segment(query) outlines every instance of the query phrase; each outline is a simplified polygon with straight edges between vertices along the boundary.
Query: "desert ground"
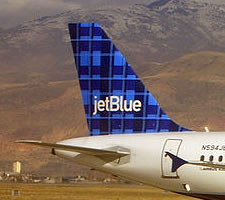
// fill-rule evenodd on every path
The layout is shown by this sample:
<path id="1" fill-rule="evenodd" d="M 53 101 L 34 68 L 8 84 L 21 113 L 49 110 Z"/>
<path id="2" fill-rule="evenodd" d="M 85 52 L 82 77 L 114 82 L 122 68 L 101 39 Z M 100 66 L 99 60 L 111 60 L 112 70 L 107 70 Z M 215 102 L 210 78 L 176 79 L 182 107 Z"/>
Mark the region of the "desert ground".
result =
<path id="1" fill-rule="evenodd" d="M 98 185 L 94 184 L 90 185 L 58 185 L 36 184 L 0 184 L 0 199 L 3 200 L 57 200 L 190 200 L 194 198 L 192 198 L 168 192 L 155 188 L 147 186 L 131 185 Z"/>

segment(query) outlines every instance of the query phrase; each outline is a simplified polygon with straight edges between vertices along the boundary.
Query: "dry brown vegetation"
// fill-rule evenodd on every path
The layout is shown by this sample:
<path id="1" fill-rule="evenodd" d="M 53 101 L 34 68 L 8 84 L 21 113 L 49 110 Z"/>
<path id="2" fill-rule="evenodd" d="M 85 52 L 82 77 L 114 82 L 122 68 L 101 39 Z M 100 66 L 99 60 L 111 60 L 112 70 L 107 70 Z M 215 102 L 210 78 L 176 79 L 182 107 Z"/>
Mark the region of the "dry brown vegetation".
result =
<path id="1" fill-rule="evenodd" d="M 34 84 L 26 83 L 16 84 L 14 83 L 0 84 L 0 114 L 1 118 L 0 122 L 1 144 L 1 163 L 2 169 L 8 171 L 12 160 L 21 160 L 23 163 L 24 172 L 28 172 L 39 173 L 47 175 L 73 175 L 82 172 L 81 168 L 69 162 L 63 162 L 50 155 L 48 150 L 42 149 L 35 147 L 20 145 L 15 145 L 14 141 L 18 139 L 33 139 L 54 142 L 69 138 L 88 135 L 88 133 L 80 92 L 78 81 L 74 80 L 65 80 L 63 81 L 48 81 L 44 83 Z M 180 124 L 193 130 L 204 131 L 204 126 L 208 126 L 212 130 L 225 130 L 225 72 L 224 66 L 225 60 L 225 54 L 214 52 L 201 52 L 193 54 L 189 54 L 170 62 L 162 63 L 150 63 L 145 65 L 137 72 L 168 114 Z"/>
<path id="2" fill-rule="evenodd" d="M 192 198 L 172 193 L 167 193 L 162 190 L 150 187 L 145 186 L 140 186 L 110 185 L 37 185 L 15 184 L 0 184 L 0 199 L 9 200 L 15 200 L 13 199 L 22 200 L 82 200 L 190 200 L 194 198 Z M 19 196 L 12 196 L 12 191 L 16 191 L 14 190 L 18 190 L 20 194 Z"/>
<path id="3" fill-rule="evenodd" d="M 66 26 L 68 22 L 95 22 L 101 24 L 104 29 L 140 76 L 168 114 L 184 127 L 202 131 L 204 126 L 208 126 L 212 130 L 225 130 L 225 98 L 224 85 L 225 70 L 224 66 L 225 54 L 220 52 L 224 52 L 225 41 L 224 34 L 224 4 L 217 5 L 193 1 L 183 0 L 181 1 L 171 1 L 159 9 L 149 2 L 145 5 L 136 4 L 130 7 L 121 7 L 117 9 L 113 7 L 92 10 L 86 9 L 74 10 L 28 22 L 8 30 L 0 31 L 0 148 L 1 152 L 0 159 L 0 169 L 9 171 L 13 160 L 22 160 L 24 172 L 42 173 L 49 175 L 73 175 L 82 172 L 81 168 L 57 159 L 50 155 L 48 150 L 43 150 L 39 148 L 20 145 L 15 145 L 14 141 L 18 139 L 33 139 L 54 142 L 73 137 L 84 136 L 88 134 L 78 83 L 76 79 L 71 46 L 69 40 L 68 28 Z"/>
<path id="4" fill-rule="evenodd" d="M 160 64 L 154 64 L 151 66 L 154 70 L 152 72 L 148 70 L 146 65 L 143 79 L 155 96 L 159 101 L 161 105 L 168 113 L 172 117 L 179 123 L 186 127 L 199 131 L 204 131 L 204 127 L 208 126 L 211 131 L 224 131 L 225 129 L 225 86 L 225 70 L 224 66 L 225 62 L 225 53 L 212 52 L 206 51 L 208 52 L 200 52 L 192 54 L 188 54 L 176 60 Z"/>

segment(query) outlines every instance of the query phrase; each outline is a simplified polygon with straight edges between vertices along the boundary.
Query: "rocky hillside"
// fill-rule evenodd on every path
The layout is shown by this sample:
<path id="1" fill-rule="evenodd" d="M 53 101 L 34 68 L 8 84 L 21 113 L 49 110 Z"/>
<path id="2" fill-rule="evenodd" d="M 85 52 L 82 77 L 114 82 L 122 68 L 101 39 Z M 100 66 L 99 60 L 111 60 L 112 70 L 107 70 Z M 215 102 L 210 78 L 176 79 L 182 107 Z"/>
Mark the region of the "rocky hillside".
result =
<path id="1" fill-rule="evenodd" d="M 202 131 L 204 126 L 208 126 L 212 130 L 224 130 L 225 110 L 224 70 L 225 58 L 225 6 L 219 3 L 215 4 L 192 0 L 161 0 L 139 5 L 134 5 L 128 8 L 122 7 L 120 9 L 110 8 L 91 10 L 73 10 L 54 16 L 46 17 L 0 32 L 0 133 L 1 143 L 0 168 L 5 169 L 12 160 L 18 159 L 23 161 L 25 170 L 35 172 L 63 174 L 70 174 L 81 169 L 68 164 L 62 166 L 62 161 L 58 161 L 39 148 L 21 145 L 16 145 L 12 142 L 19 139 L 34 139 L 52 142 L 73 137 L 84 136 L 88 134 L 76 76 L 66 23 L 71 22 L 96 22 L 101 24 L 135 69 L 171 117 L 186 127 Z"/>
<path id="2" fill-rule="evenodd" d="M 70 11 L 54 16 L 44 17 L 38 20 L 29 22 L 11 29 L 0 32 L 0 47 L 1 73 L 7 76 L 0 76 L 0 82 L 38 82 L 47 80 L 72 80 L 74 76 L 72 56 L 67 27 L 67 22 L 96 22 L 101 24 L 117 45 L 127 57 L 129 62 L 136 68 L 144 62 L 163 62 L 177 58 L 185 54 L 190 53 L 207 50 L 224 52 L 225 40 L 225 5 L 221 4 L 217 4 L 203 3 L 203 1 L 187 0 L 160 0 L 152 3 L 139 5 L 134 5 L 128 8 L 122 7 L 119 9 L 114 7 L 91 10 L 76 10 Z"/>

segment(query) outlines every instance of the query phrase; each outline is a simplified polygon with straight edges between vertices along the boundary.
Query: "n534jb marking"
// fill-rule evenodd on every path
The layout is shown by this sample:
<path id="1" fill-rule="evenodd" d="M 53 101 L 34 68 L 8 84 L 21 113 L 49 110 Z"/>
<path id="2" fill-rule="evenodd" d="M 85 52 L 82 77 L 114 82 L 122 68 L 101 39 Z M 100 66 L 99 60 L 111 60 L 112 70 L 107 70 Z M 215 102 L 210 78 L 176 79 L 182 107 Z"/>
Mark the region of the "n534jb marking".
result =
<path id="1" fill-rule="evenodd" d="M 225 151 L 225 145 L 202 145 L 201 151 L 202 150 L 206 150 L 206 151 L 210 150 Z"/>

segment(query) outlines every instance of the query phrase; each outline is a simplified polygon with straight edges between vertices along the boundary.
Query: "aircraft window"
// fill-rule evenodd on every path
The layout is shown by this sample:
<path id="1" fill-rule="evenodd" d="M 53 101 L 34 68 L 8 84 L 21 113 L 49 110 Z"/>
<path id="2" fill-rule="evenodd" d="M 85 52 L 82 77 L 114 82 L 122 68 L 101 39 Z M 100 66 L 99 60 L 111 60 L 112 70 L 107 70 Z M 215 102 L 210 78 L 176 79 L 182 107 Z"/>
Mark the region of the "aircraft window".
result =
<path id="1" fill-rule="evenodd" d="M 214 157 L 212 155 L 209 157 L 209 161 L 212 162 Z"/>
<path id="2" fill-rule="evenodd" d="M 222 162 L 223 158 L 223 156 L 219 156 L 219 157 L 218 161 L 221 162 Z"/>
<path id="3" fill-rule="evenodd" d="M 205 158 L 203 154 L 202 156 L 201 154 L 200 161 L 204 161 Z"/>

